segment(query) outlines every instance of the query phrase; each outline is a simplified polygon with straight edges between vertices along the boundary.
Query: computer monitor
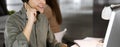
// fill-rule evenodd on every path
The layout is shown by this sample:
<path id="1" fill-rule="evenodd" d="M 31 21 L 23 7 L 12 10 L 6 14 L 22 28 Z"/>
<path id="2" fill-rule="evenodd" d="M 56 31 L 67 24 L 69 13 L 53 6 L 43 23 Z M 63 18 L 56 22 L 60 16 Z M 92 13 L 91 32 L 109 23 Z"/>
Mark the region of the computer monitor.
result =
<path id="1" fill-rule="evenodd" d="M 115 10 L 117 11 L 113 11 L 109 22 L 106 34 L 104 40 L 103 47 L 120 47 L 120 10 Z"/>

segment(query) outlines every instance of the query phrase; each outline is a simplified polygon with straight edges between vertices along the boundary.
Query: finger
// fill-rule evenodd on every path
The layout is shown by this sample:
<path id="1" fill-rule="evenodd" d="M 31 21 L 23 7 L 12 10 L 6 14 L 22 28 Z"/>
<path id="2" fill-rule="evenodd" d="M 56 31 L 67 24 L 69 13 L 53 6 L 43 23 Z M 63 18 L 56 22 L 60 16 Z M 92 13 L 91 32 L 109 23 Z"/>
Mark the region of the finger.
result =
<path id="1" fill-rule="evenodd" d="M 28 9 L 27 6 L 26 2 L 25 4 L 24 2 L 24 6 L 27 10 Z"/>
<path id="2" fill-rule="evenodd" d="M 25 3 L 25 8 L 28 10 L 32 9 L 31 8 L 28 3 Z"/>
<path id="3" fill-rule="evenodd" d="M 31 9 L 36 12 L 37 12 L 37 10 L 33 8 Z"/>

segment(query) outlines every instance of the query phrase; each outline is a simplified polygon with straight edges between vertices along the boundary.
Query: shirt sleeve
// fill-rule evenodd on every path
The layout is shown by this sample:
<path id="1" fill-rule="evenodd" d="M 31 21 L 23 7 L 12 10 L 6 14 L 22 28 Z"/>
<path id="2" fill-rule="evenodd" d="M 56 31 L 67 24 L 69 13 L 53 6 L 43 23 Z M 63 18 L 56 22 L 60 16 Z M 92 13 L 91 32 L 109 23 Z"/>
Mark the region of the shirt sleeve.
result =
<path id="1" fill-rule="evenodd" d="M 48 37 L 47 41 L 47 45 L 50 47 L 61 47 L 62 45 L 62 43 L 58 43 L 56 40 L 54 35 L 50 28 L 50 27 L 49 25 Z"/>
<path id="2" fill-rule="evenodd" d="M 9 18 L 6 24 L 4 35 L 5 37 L 5 46 L 8 47 L 28 47 L 28 43 L 26 38 L 23 33 L 23 32 L 18 29 L 17 24 L 15 24 L 15 20 L 13 18 Z"/>

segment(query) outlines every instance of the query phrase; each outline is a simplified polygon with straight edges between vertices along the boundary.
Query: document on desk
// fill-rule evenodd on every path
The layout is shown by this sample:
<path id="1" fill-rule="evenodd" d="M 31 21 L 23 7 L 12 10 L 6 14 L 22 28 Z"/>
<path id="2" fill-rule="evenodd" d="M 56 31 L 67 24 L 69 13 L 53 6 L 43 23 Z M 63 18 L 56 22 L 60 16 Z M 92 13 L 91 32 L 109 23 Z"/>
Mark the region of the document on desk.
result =
<path id="1" fill-rule="evenodd" d="M 81 40 L 74 40 L 75 44 L 76 43 L 81 47 L 102 47 L 102 45 L 101 44 L 103 39 L 101 38 L 95 38 L 91 37 L 87 37 Z M 73 47 L 79 47 L 76 45 L 72 45 L 74 46 L 70 46 Z"/>

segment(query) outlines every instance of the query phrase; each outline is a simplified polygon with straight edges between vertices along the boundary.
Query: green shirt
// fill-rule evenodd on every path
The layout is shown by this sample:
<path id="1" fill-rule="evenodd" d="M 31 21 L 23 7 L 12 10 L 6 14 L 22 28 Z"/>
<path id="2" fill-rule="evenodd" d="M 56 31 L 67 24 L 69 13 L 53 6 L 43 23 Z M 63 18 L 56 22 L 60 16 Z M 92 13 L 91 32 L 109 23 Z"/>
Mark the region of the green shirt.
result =
<path id="1" fill-rule="evenodd" d="M 50 29 L 47 18 L 46 18 L 44 14 L 38 14 L 37 16 L 37 20 L 33 26 L 32 31 L 30 36 L 30 40 L 28 43 L 27 40 L 23 33 L 23 29 L 25 28 L 27 20 L 26 9 L 23 7 L 20 11 L 10 16 L 7 20 L 6 26 L 5 29 L 5 34 L 4 32 L 5 36 L 5 46 L 8 47 L 60 47 L 61 45 L 61 43 L 57 43 L 55 39 L 54 35 Z"/>

